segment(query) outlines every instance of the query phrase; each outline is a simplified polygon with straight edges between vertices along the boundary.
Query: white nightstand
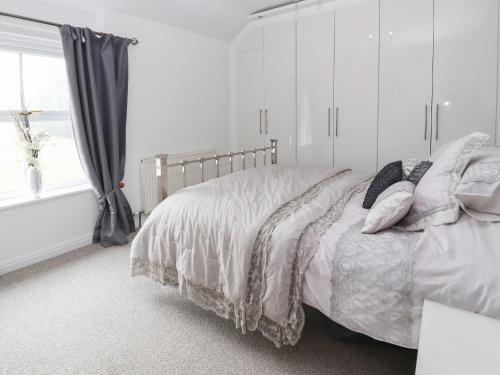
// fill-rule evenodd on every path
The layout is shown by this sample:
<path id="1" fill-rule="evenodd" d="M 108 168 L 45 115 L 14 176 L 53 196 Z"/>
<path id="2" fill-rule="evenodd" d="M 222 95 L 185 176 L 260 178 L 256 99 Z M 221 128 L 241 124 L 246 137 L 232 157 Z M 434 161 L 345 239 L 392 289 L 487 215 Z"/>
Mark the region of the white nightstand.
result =
<path id="1" fill-rule="evenodd" d="M 426 300 L 424 304 L 422 324 L 417 364 L 416 375 L 500 375 L 500 321 L 465 311 L 456 309 Z"/>

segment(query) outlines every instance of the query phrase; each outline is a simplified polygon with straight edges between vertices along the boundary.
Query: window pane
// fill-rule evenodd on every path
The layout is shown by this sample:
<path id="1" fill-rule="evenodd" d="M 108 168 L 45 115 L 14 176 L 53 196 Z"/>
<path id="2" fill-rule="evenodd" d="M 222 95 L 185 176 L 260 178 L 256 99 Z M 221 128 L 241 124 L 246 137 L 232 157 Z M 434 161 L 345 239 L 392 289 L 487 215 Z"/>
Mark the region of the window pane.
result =
<path id="1" fill-rule="evenodd" d="M 20 151 L 17 146 L 17 135 L 14 126 L 11 122 L 0 122 L 0 198 L 7 198 L 14 194 L 17 195 L 25 189 L 24 178 L 24 169 Z"/>
<path id="2" fill-rule="evenodd" d="M 25 177 L 26 163 L 23 152 L 19 146 L 19 140 L 13 123 L 9 119 L 8 110 L 21 110 L 21 99 L 24 92 L 24 103 L 28 109 L 43 111 L 31 118 L 31 127 L 33 131 L 41 129 L 46 130 L 49 135 L 49 139 L 40 153 L 40 163 L 42 171 L 44 191 L 87 183 L 77 153 L 69 111 L 68 88 L 64 61 L 63 57 L 13 53 L 0 50 L 0 119 L 0 199 L 7 199 L 28 193 Z M 21 91 L 21 73 L 20 64 L 22 62 L 23 86 Z"/>
<path id="3" fill-rule="evenodd" d="M 65 111 L 69 111 L 69 106 L 67 80 L 65 65 L 63 58 L 58 57 L 23 54 L 24 95 L 26 107 L 33 110 L 54 111 L 60 110 Z"/>
<path id="4" fill-rule="evenodd" d="M 43 184 L 47 189 L 84 183 L 86 182 L 77 152 L 71 123 L 69 119 L 68 121 L 32 121 L 32 129 L 37 130 L 42 129 L 48 132 L 50 138 L 40 153 L 40 159 L 43 176 Z"/>
<path id="5" fill-rule="evenodd" d="M 0 74 L 0 111 L 16 110 L 21 108 L 20 91 L 20 79 L 19 58 L 19 54 L 0 50 L 0 67 L 1 65 Z"/>

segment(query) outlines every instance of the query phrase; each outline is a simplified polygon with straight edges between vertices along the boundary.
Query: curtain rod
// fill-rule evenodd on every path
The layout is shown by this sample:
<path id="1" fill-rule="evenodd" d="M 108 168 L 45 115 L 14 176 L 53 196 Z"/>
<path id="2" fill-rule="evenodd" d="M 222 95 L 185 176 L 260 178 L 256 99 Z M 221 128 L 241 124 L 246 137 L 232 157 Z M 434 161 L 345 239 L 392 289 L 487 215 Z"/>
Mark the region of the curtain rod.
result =
<path id="1" fill-rule="evenodd" d="M 18 15 L 9 13 L 1 12 L 0 11 L 0 16 L 4 16 L 19 19 L 38 23 L 56 27 L 60 27 L 64 25 L 61 24 L 52 22 L 34 18 Z M 135 46 L 140 42 L 135 38 L 123 38 L 128 40 L 130 45 L 131 44 Z M 93 32 L 97 35 L 101 36 L 105 35 L 105 33 L 99 32 Z"/>

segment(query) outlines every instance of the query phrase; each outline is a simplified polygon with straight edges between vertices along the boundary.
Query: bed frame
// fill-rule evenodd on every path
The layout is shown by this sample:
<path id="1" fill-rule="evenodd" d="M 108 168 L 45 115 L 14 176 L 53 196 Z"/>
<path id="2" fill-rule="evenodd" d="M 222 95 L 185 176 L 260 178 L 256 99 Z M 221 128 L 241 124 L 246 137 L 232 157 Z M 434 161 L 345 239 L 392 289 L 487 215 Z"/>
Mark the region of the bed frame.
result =
<path id="1" fill-rule="evenodd" d="M 200 164 L 201 182 L 206 182 L 205 166 L 206 162 L 215 161 L 216 177 L 220 177 L 220 160 L 229 159 L 230 169 L 229 173 L 233 173 L 235 171 L 234 164 L 235 157 L 240 157 L 242 161 L 242 168 L 243 170 L 247 169 L 247 155 L 252 154 L 252 167 L 257 167 L 257 153 L 262 152 L 264 163 L 265 166 L 267 163 L 267 151 L 271 151 L 271 164 L 278 164 L 278 140 L 272 139 L 270 142 L 270 146 L 266 147 L 221 154 L 217 154 L 210 157 L 204 157 L 193 160 L 185 160 L 175 163 L 168 164 L 167 162 L 168 154 L 162 154 L 156 156 L 157 180 L 159 184 L 160 197 L 160 201 L 164 200 L 167 196 L 165 184 L 168 168 L 181 168 L 182 174 L 183 187 L 187 187 L 187 166 L 193 164 Z"/>
<path id="2" fill-rule="evenodd" d="M 209 177 L 221 177 L 221 160 L 229 159 L 229 171 L 225 170 L 224 174 L 229 174 L 239 170 L 244 170 L 250 167 L 257 167 L 257 154 L 262 153 L 263 166 L 267 164 L 267 152 L 270 151 L 270 164 L 278 164 L 278 140 L 272 138 L 269 145 L 271 146 L 221 154 L 197 153 L 200 155 L 211 155 L 193 158 L 193 154 L 186 154 L 182 157 L 189 157 L 189 160 L 183 160 L 173 163 L 168 163 L 170 154 L 160 154 L 150 158 L 142 159 L 140 168 L 141 180 L 141 209 L 135 214 L 139 219 L 139 228 L 142 224 L 142 216 L 150 214 L 154 208 L 168 196 L 168 185 L 167 181 L 171 177 L 168 173 L 170 169 L 180 168 L 181 172 L 180 176 L 175 172 L 174 179 L 181 178 L 181 182 L 178 186 L 182 188 L 188 187 L 188 173 L 191 181 L 193 172 L 195 175 L 199 172 L 202 178 L 196 178 L 196 182 L 189 185 L 193 185 L 207 180 L 206 167 L 206 162 L 215 161 L 215 167 L 212 162 L 208 167 Z M 234 160 L 238 157 L 242 159 L 238 169 L 235 169 Z M 186 170 L 188 165 L 199 164 L 199 170 L 193 169 Z M 252 159 L 248 163 L 247 156 L 252 154 Z"/>

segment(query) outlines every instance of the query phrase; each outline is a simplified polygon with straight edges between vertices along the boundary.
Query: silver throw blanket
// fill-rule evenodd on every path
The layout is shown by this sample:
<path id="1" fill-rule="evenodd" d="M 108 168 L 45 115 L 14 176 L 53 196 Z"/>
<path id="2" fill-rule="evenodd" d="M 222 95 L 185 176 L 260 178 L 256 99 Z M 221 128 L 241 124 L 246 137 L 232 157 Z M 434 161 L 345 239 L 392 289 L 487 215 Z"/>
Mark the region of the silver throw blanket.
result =
<path id="1" fill-rule="evenodd" d="M 305 270 L 316 250 L 320 237 L 333 222 L 339 218 L 345 205 L 353 195 L 366 187 L 369 179 L 346 170 L 341 171 L 326 167 L 271 166 L 238 173 L 182 190 L 163 202 L 148 219 L 134 240 L 131 251 L 131 275 L 144 275 L 166 284 L 178 284 L 182 294 L 206 309 L 213 311 L 222 317 L 232 319 L 243 332 L 258 329 L 278 346 L 285 344 L 295 344 L 299 339 L 304 323 L 304 313 L 302 307 L 302 283 Z"/>
<path id="2" fill-rule="evenodd" d="M 418 348 L 418 324 L 414 324 L 414 320 L 420 320 L 422 308 L 420 303 L 414 303 L 412 296 L 415 250 L 422 234 L 418 232 L 407 232 L 395 230 L 386 230 L 375 235 L 361 234 L 362 221 L 349 229 L 340 239 L 332 264 L 331 318 L 338 323 L 354 331 L 366 334 L 377 339 L 408 348 Z"/>

